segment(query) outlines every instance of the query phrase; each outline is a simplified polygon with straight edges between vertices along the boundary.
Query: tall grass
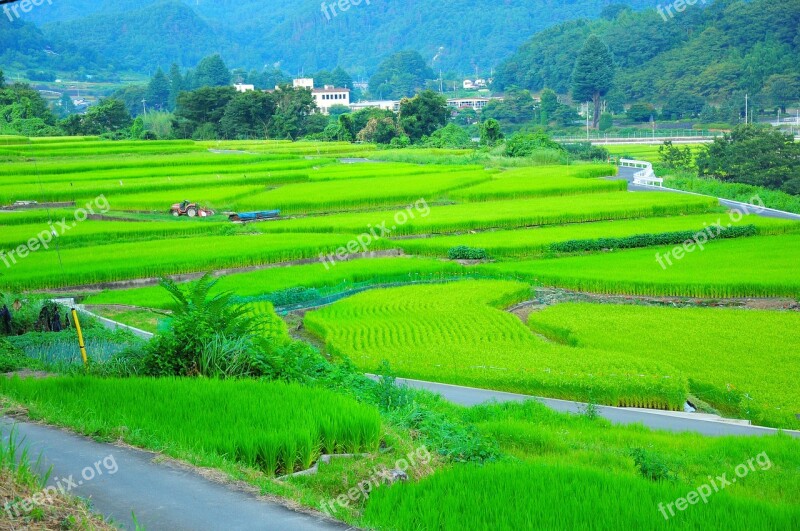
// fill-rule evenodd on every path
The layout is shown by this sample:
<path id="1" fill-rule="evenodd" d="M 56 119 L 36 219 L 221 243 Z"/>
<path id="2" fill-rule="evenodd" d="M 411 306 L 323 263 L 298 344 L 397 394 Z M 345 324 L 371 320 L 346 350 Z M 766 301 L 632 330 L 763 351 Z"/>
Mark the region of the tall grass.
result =
<path id="1" fill-rule="evenodd" d="M 121 436 L 126 442 L 179 457 L 194 456 L 243 464 L 270 474 L 308 468 L 323 453 L 351 453 L 376 450 L 381 436 L 381 420 L 377 410 L 330 391 L 291 384 L 242 380 L 168 379 L 106 379 L 82 377 L 65 377 L 37 380 L 0 378 L 0 393 L 28 406 L 32 418 L 70 427 L 82 433 L 113 439 Z"/>
<path id="2" fill-rule="evenodd" d="M 709 529 L 791 529 L 800 521 L 800 510 L 794 506 L 742 499 L 723 491 L 714 494 L 707 504 L 698 503 L 666 521 L 657 507 L 684 497 L 698 486 L 665 482 L 657 483 L 627 475 L 612 475 L 565 464 L 507 464 L 481 466 L 460 466 L 436 474 L 416 484 L 405 484 L 379 489 L 370 496 L 365 513 L 367 525 L 394 531 L 485 529 L 514 531 L 522 529 L 669 529 L 684 530 Z"/>

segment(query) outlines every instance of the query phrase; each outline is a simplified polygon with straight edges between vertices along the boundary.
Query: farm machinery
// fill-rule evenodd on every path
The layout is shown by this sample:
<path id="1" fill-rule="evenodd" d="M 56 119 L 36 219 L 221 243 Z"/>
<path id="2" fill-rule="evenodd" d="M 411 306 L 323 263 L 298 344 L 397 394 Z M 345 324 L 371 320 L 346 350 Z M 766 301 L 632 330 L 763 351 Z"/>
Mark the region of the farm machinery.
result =
<path id="1" fill-rule="evenodd" d="M 174 217 L 187 216 L 191 218 L 198 217 L 206 217 L 213 216 L 215 212 L 209 209 L 201 207 L 198 203 L 194 203 L 187 200 L 172 205 L 170 212 Z"/>

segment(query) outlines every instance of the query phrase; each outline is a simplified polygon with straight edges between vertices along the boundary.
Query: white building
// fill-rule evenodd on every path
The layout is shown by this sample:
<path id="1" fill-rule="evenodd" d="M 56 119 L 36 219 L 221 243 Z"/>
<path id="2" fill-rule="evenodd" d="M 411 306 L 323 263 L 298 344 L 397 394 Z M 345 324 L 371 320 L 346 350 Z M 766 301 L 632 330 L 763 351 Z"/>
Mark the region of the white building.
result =
<path id="1" fill-rule="evenodd" d="M 293 80 L 293 88 L 305 88 L 310 90 L 314 90 L 314 82 L 313 78 L 299 78 Z"/>
<path id="2" fill-rule="evenodd" d="M 399 112 L 401 102 L 398 100 L 376 100 L 374 101 L 365 101 L 351 104 L 350 108 L 354 111 L 370 108 L 377 108 L 383 110 L 390 110 L 394 112 Z"/>
<path id="3" fill-rule="evenodd" d="M 449 99 L 447 100 L 448 106 L 458 109 L 470 108 L 480 112 L 491 100 L 498 100 L 502 101 L 502 98 L 488 98 L 474 97 L 472 98 L 461 98 Z"/>
<path id="4" fill-rule="evenodd" d="M 319 110 L 324 114 L 329 114 L 330 108 L 335 105 L 342 105 L 348 107 L 350 106 L 350 89 L 344 88 L 336 88 L 327 84 L 324 88 L 318 89 L 312 89 L 312 95 Z"/>
<path id="5" fill-rule="evenodd" d="M 243 93 L 251 91 L 255 91 L 255 86 L 251 84 L 247 84 L 237 83 L 238 84 L 234 84 L 234 87 L 237 92 L 239 92 Z"/>

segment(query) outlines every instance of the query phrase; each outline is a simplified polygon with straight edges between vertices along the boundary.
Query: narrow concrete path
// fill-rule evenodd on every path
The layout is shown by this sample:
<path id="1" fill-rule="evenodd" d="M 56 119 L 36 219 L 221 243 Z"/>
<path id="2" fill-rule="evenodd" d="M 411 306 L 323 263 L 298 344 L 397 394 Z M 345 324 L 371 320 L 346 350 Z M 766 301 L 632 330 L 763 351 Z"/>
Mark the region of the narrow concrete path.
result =
<path id="1" fill-rule="evenodd" d="M 750 214 L 781 219 L 800 221 L 800 214 L 793 213 L 769 208 L 762 208 L 758 206 L 727 199 L 716 197 L 720 205 L 733 210 L 734 209 L 746 214 Z M 677 193 L 707 197 L 714 197 L 704 194 L 665 187 L 639 185 L 633 183 L 634 175 L 639 170 L 636 168 L 620 167 L 617 177 L 619 179 L 624 179 L 629 182 L 628 191 L 665 192 Z"/>
<path id="2" fill-rule="evenodd" d="M 192 471 L 167 464 L 154 463 L 157 454 L 100 443 L 54 428 L 2 417 L 0 423 L 3 439 L 7 439 L 13 426 L 29 448 L 32 463 L 42 454 L 41 472 L 45 472 L 52 466 L 49 484 L 67 486 L 74 483 L 71 494 L 90 500 L 94 510 L 126 529 L 135 529 L 132 513 L 140 525 L 149 531 L 204 531 L 271 530 L 328 531 L 353 529 L 336 522 L 294 511 L 273 502 L 260 500 L 254 496 L 211 481 Z"/>
<path id="3" fill-rule="evenodd" d="M 725 420 L 713 415 L 603 406 L 597 406 L 598 414 L 615 424 L 641 424 L 652 429 L 679 432 L 692 432 L 710 436 L 736 435 L 741 436 L 759 436 L 776 434 L 780 430 L 746 424 L 737 421 Z M 585 403 L 554 399 L 431 382 L 398 378 L 395 383 L 417 389 L 422 389 L 437 393 L 448 401 L 468 407 L 493 401 L 500 402 L 523 402 L 529 400 L 535 400 L 556 411 L 574 413 L 580 413 L 586 409 Z M 800 431 L 781 430 L 791 436 L 800 438 Z"/>

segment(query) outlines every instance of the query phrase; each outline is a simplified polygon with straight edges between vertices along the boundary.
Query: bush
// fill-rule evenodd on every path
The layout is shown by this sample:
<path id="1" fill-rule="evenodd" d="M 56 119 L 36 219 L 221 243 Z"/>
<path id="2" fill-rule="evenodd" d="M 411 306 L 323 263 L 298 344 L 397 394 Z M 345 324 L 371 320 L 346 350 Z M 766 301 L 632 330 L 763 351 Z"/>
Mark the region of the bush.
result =
<path id="1" fill-rule="evenodd" d="M 5 339 L 0 336 L 0 373 L 12 372 L 20 369 L 26 366 L 27 359 L 24 354 Z"/>
<path id="2" fill-rule="evenodd" d="M 579 143 L 562 144 L 569 155 L 573 158 L 578 160 L 595 161 L 607 161 L 610 157 L 608 150 L 602 147 L 593 145 L 589 142 L 583 142 Z"/>
<path id="3" fill-rule="evenodd" d="M 519 132 L 514 134 L 507 142 L 505 148 L 505 155 L 509 157 L 526 157 L 531 155 L 538 150 L 552 150 L 563 151 L 563 147 L 559 144 L 551 139 L 546 133 L 540 131 L 532 133 Z"/>
<path id="4" fill-rule="evenodd" d="M 673 481 L 677 479 L 676 475 L 672 472 L 668 466 L 659 455 L 644 449 L 636 448 L 630 451 L 635 465 L 642 476 L 647 479 L 658 482 L 663 481 Z"/>
<path id="5" fill-rule="evenodd" d="M 484 260 L 489 258 L 487 251 L 485 249 L 473 248 L 466 246 L 457 246 L 448 250 L 448 258 L 455 260 Z"/>
<path id="6" fill-rule="evenodd" d="M 245 306 L 234 302 L 232 293 L 228 292 L 209 297 L 209 292 L 217 283 L 207 274 L 185 292 L 171 280 L 162 279 L 161 284 L 176 301 L 169 329 L 165 333 L 157 335 L 146 347 L 143 362 L 146 373 L 155 376 L 188 376 L 195 375 L 218 376 L 242 376 L 242 355 L 253 351 L 258 329 L 263 322 L 249 312 Z M 220 374 L 223 368 L 231 369 L 232 374 Z M 232 341 L 224 338 L 237 338 Z M 202 372 L 209 369 L 210 373 Z"/>

